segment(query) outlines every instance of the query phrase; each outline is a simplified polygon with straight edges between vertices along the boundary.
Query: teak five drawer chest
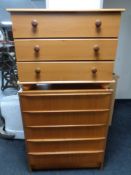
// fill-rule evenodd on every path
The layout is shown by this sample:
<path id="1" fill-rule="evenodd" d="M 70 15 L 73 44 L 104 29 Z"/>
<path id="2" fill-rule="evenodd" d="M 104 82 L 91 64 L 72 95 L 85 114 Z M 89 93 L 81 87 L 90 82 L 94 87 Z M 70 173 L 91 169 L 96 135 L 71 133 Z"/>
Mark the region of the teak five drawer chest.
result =
<path id="1" fill-rule="evenodd" d="M 19 82 L 23 88 L 22 92 L 19 92 L 23 122 L 29 166 L 32 169 L 71 168 L 82 168 L 101 167 L 103 166 L 107 135 L 108 134 L 109 120 L 113 90 L 110 85 L 114 83 L 113 74 L 114 62 L 116 55 L 121 13 L 125 9 L 113 9 L 87 10 L 55 10 L 33 9 L 8 9 L 11 14 L 13 25 L 13 33 L 16 53 Z"/>

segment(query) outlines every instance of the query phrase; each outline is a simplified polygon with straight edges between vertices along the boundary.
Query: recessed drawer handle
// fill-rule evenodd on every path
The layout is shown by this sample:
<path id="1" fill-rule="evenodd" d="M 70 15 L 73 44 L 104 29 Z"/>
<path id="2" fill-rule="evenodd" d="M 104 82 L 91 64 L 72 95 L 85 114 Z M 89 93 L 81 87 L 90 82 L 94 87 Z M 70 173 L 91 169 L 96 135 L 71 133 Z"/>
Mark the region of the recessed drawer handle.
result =
<path id="1" fill-rule="evenodd" d="M 102 23 L 102 21 L 98 19 L 97 19 L 95 23 L 96 27 L 99 28 L 101 27 Z"/>
<path id="2" fill-rule="evenodd" d="M 38 53 L 40 51 L 40 47 L 41 46 L 37 45 L 34 47 L 34 51 Z"/>
<path id="3" fill-rule="evenodd" d="M 33 19 L 31 23 L 33 28 L 36 28 L 38 26 L 38 22 L 35 18 L 34 21 Z"/>
<path id="4" fill-rule="evenodd" d="M 37 74 L 40 74 L 41 70 L 38 66 L 35 70 L 36 75 Z"/>
<path id="5" fill-rule="evenodd" d="M 93 45 L 95 46 L 93 48 L 95 52 L 98 52 L 100 49 L 101 48 L 97 45 Z"/>
<path id="6" fill-rule="evenodd" d="M 96 74 L 97 72 L 97 68 L 95 67 L 94 66 L 91 70 L 93 74 Z"/>

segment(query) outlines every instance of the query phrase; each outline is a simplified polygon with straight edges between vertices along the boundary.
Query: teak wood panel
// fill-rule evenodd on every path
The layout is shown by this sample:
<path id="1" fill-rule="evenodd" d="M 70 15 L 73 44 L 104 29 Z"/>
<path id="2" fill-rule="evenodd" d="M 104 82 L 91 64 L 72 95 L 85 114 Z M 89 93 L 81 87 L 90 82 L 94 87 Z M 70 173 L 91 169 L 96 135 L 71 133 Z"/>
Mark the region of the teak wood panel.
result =
<path id="1" fill-rule="evenodd" d="M 28 156 L 31 168 L 34 169 L 49 169 L 54 168 L 52 169 L 69 168 L 77 168 L 100 167 L 102 163 L 103 159 L 103 152 L 99 152 L 97 153 L 86 153 L 80 154 L 82 153 L 70 154 L 65 154 L 47 155 L 37 155 L 29 154 Z"/>
<path id="2" fill-rule="evenodd" d="M 37 140 L 27 140 L 27 145 L 29 153 L 30 152 L 51 152 L 68 151 L 89 151 L 100 150 L 104 150 L 105 140 L 106 139 L 93 139 L 65 139 L 47 140 L 45 139 L 41 140 L 35 139 Z"/>
<path id="3" fill-rule="evenodd" d="M 95 13 L 89 12 L 76 12 L 72 13 L 68 12 L 69 13 L 62 12 L 56 13 L 58 12 L 51 13 L 47 12 L 47 13 L 38 12 L 40 13 L 26 12 L 25 13 L 19 12 L 12 12 L 13 32 L 14 38 L 31 38 L 52 37 L 118 37 L 118 34 L 120 22 L 120 12 L 93 12 Z M 38 22 L 38 26 L 34 29 L 31 24 L 34 19 Z M 96 20 L 101 20 L 102 24 L 98 29 L 95 25 Z"/>
<path id="4" fill-rule="evenodd" d="M 17 61 L 37 61 L 56 60 L 104 60 L 113 60 L 115 59 L 117 44 L 117 39 L 67 39 L 30 39 L 24 40 L 20 39 L 22 40 L 15 40 L 15 49 L 17 57 Z M 100 49 L 97 51 L 93 50 L 95 49 L 93 48 L 97 46 Z M 36 47 L 40 50 L 39 51 L 35 51 L 35 47 Z"/>
<path id="5" fill-rule="evenodd" d="M 110 61 L 111 62 L 99 62 L 95 61 L 97 62 L 47 62 L 38 63 L 33 62 L 29 63 L 29 62 L 17 62 L 19 81 L 22 82 L 33 82 L 54 81 L 100 81 L 109 81 L 113 80 L 113 76 L 112 75 L 113 71 L 113 67 L 114 63 Z M 96 71 L 96 73 L 91 72 L 94 68 Z M 38 70 L 39 72 L 36 71 Z"/>
<path id="6" fill-rule="evenodd" d="M 75 125 L 61 126 L 56 125 L 54 126 L 35 126 L 25 127 L 26 139 L 56 139 L 73 138 L 92 138 L 105 137 L 106 135 L 107 130 L 107 126 L 103 125 L 86 126 L 78 125 L 80 126 Z"/>
<path id="7" fill-rule="evenodd" d="M 22 110 L 25 111 L 30 110 L 34 111 L 45 110 L 83 110 L 90 109 L 88 110 L 95 109 L 110 109 L 111 97 L 111 93 L 105 92 L 107 93 L 100 93 L 102 92 L 97 93 L 93 92 L 95 93 L 69 93 L 63 94 L 65 93 L 57 94 L 58 93 L 52 94 L 29 94 L 25 95 L 20 94 L 21 104 Z"/>
<path id="8" fill-rule="evenodd" d="M 100 124 L 98 123 L 104 124 L 108 124 L 109 116 L 109 110 L 99 110 L 91 111 L 85 110 L 67 111 L 61 112 L 63 111 L 52 111 L 44 112 L 44 108 L 43 111 L 43 112 L 38 111 L 34 112 L 23 112 L 23 114 L 24 122 L 25 126 L 33 126 L 38 125 L 36 126 L 47 125 L 66 125 L 89 124 Z"/>

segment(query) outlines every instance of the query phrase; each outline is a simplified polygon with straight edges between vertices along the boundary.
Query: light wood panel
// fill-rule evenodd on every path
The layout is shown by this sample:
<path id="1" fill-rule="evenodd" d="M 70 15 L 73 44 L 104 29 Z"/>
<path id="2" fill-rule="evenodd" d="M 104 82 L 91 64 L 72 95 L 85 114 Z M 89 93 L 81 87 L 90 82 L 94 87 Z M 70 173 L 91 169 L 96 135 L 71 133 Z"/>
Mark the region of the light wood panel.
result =
<path id="1" fill-rule="evenodd" d="M 97 110 L 93 111 L 87 110 L 72 110 L 66 111 L 68 110 L 63 111 L 57 110 L 58 111 L 53 110 L 55 111 L 31 111 L 23 112 L 23 115 L 25 126 L 34 125 L 32 126 L 37 125 L 39 126 L 44 125 L 66 125 L 89 124 L 97 124 L 101 123 L 103 124 L 107 124 L 109 119 L 109 110 Z"/>
<path id="2" fill-rule="evenodd" d="M 109 92 L 103 93 L 101 92 L 97 93 L 93 92 L 95 93 L 69 93 L 63 94 L 65 93 L 58 94 L 60 93 L 50 94 L 30 94 L 24 95 L 20 94 L 21 96 L 21 106 L 23 111 L 28 110 L 36 111 L 43 110 L 83 110 L 102 109 L 106 109 L 110 108 L 111 98 L 111 93 Z"/>
<path id="3" fill-rule="evenodd" d="M 45 155 L 37 155 L 29 154 L 28 156 L 31 168 L 34 169 L 49 169 L 54 168 L 52 169 L 69 168 L 76 168 L 99 167 L 101 166 L 101 161 L 103 156 L 103 152 L 100 151 L 96 153 L 85 153 L 87 152 L 79 153 L 79 152 L 75 154 L 67 154 Z"/>
<path id="4" fill-rule="evenodd" d="M 57 60 L 93 60 L 97 61 L 104 60 L 113 60 L 115 59 L 117 44 L 117 39 L 29 39 L 25 40 L 21 39 L 19 40 L 15 40 L 15 48 L 17 57 L 17 61 L 36 61 Z M 35 51 L 36 47 L 39 51 Z M 97 52 L 93 49 L 97 49 L 98 48 Z"/>
<path id="5" fill-rule="evenodd" d="M 14 38 L 29 38 L 60 37 L 117 37 L 120 23 L 120 12 L 93 12 L 95 13 L 89 12 L 80 12 L 68 13 L 64 12 L 56 13 L 58 12 L 46 13 L 42 13 L 24 12 L 26 13 L 18 12 L 19 13 L 15 12 L 13 14 L 12 12 L 13 32 Z M 38 25 L 37 27 L 33 28 L 31 24 L 33 20 L 37 21 Z M 101 27 L 96 27 L 95 24 L 97 20 L 100 20 L 102 23 Z"/>
<path id="6" fill-rule="evenodd" d="M 32 140 L 34 139 L 27 140 L 27 146 L 29 151 L 32 152 L 53 152 L 70 151 L 91 151 L 102 150 L 104 149 L 104 145 L 105 139 L 102 139 L 100 138 L 95 140 L 91 139 L 61 139 L 51 140 L 53 139 L 48 140 L 44 139 L 39 141 L 38 139 L 36 140 Z"/>
<path id="7" fill-rule="evenodd" d="M 83 126 L 68 126 L 70 125 L 63 127 L 65 126 L 59 126 L 59 128 L 56 124 L 56 126 L 52 127 L 54 126 L 43 127 L 35 126 L 25 127 L 26 137 L 28 139 L 56 139 L 73 138 L 91 138 L 104 137 L 106 136 L 106 132 L 107 128 L 105 125 Z"/>
<path id="8" fill-rule="evenodd" d="M 113 80 L 112 71 L 113 73 L 113 62 L 67 62 L 49 62 L 51 63 L 44 62 L 40 63 L 30 62 L 32 63 L 26 62 L 17 62 L 19 81 L 22 82 L 34 82 L 53 81 L 97 81 L 109 81 Z M 93 73 L 94 69 L 97 72 Z"/>
<path id="9" fill-rule="evenodd" d="M 107 8 L 101 9 L 76 9 L 78 10 L 72 9 L 47 9 L 37 8 L 39 9 L 35 8 L 7 8 L 6 10 L 9 12 L 24 12 L 22 13 L 29 12 L 37 12 L 35 13 L 44 12 L 51 12 L 49 13 L 54 12 L 64 12 L 62 11 L 67 12 L 122 12 L 126 10 L 123 8 L 114 8 L 108 9 L 110 8 L 105 9 Z"/>

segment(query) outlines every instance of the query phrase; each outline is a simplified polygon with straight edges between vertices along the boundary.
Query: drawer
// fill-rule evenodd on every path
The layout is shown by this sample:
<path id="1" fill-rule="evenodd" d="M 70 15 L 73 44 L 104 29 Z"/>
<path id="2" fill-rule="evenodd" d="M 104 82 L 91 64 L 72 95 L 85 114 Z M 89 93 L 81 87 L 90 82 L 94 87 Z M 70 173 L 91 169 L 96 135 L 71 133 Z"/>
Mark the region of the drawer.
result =
<path id="1" fill-rule="evenodd" d="M 92 138 L 105 137 L 107 132 L 107 126 L 99 124 L 97 125 L 59 125 L 41 126 L 31 126 L 25 127 L 26 140 L 27 139 L 52 139 L 75 138 Z"/>
<path id="2" fill-rule="evenodd" d="M 31 168 L 34 169 L 49 169 L 54 168 L 52 169 L 69 168 L 84 168 L 99 167 L 102 165 L 103 157 L 103 152 L 99 151 L 98 152 L 90 153 L 86 152 L 82 152 L 74 153 L 76 152 L 69 153 L 65 152 L 65 153 L 44 154 L 32 153 L 28 154 L 28 158 L 30 163 Z"/>
<path id="3" fill-rule="evenodd" d="M 89 110 L 106 109 L 110 109 L 111 97 L 112 92 L 105 91 L 101 92 L 96 92 L 95 90 L 91 92 L 88 92 L 88 90 L 84 92 L 80 91 L 75 92 L 71 91 L 67 91 L 67 93 L 61 92 L 59 93 L 55 92 L 50 93 L 48 92 L 44 93 L 44 91 L 38 94 L 34 92 L 35 93 L 20 93 L 21 107 L 23 112 L 24 111 L 45 111 L 49 110 L 51 111 L 56 115 L 54 110 Z M 82 118 L 82 114 L 80 114 L 81 116 Z M 59 119 L 59 114 L 58 117 Z"/>
<path id="4" fill-rule="evenodd" d="M 55 37 L 117 37 L 118 35 L 119 28 L 120 22 L 120 12 L 102 12 L 97 12 L 50 12 L 52 13 L 46 12 L 16 12 L 12 12 L 13 32 L 14 38 L 28 38 Z"/>
<path id="5" fill-rule="evenodd" d="M 25 40 L 15 40 L 15 48 L 17 57 L 17 61 L 36 61 L 55 60 L 99 60 L 113 60 L 115 59 L 117 44 L 117 39 L 29 39 Z"/>
<path id="6" fill-rule="evenodd" d="M 54 152 L 71 151 L 89 151 L 104 150 L 105 142 L 105 138 L 103 137 L 104 138 L 92 139 L 87 139 L 83 138 L 75 139 L 35 139 L 31 139 L 27 140 L 27 147 L 29 152 Z"/>
<path id="7" fill-rule="evenodd" d="M 99 110 L 101 109 L 95 110 L 60 110 L 48 111 L 44 111 L 44 109 L 43 107 L 43 111 L 27 111 L 23 112 L 23 117 L 25 126 L 35 125 L 39 126 L 44 125 L 67 125 L 90 124 L 100 124 L 98 123 L 104 124 L 108 124 L 109 116 L 109 110 L 107 109 Z"/>
<path id="8" fill-rule="evenodd" d="M 45 82 L 51 82 L 49 83 L 56 81 L 88 81 L 86 82 L 93 81 L 112 81 L 113 79 L 113 75 L 112 77 L 114 63 L 110 61 L 104 62 L 99 62 L 95 61 L 97 62 L 45 62 L 39 63 L 31 62 L 18 62 L 17 64 L 18 70 L 19 80 L 22 84 L 32 82 L 32 83 Z"/>

